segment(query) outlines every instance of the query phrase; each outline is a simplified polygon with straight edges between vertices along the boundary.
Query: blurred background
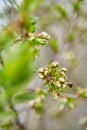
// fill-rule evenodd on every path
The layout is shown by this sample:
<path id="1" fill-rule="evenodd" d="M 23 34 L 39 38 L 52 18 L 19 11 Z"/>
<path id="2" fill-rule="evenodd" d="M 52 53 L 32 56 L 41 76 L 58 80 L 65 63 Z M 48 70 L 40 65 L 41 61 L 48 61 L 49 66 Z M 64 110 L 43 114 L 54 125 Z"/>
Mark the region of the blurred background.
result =
<path id="1" fill-rule="evenodd" d="M 33 9 L 34 3 L 39 0 L 32 0 L 32 8 L 30 14 L 37 19 L 38 22 L 36 26 L 36 31 L 37 33 L 45 31 L 52 36 L 49 42 L 46 46 L 42 47 L 40 47 L 40 52 L 39 56 L 37 60 L 38 66 L 38 70 L 41 66 L 42 67 L 50 62 L 54 61 L 58 61 L 59 62 L 61 67 L 66 67 L 68 71 L 67 72 L 67 76 L 69 81 L 72 81 L 74 85 L 72 89 L 68 88 L 67 91 L 70 93 L 75 93 L 77 87 L 86 88 L 87 86 L 87 0 L 44 0 L 38 4 L 38 6 L 34 11 Z M 85 130 L 85 126 L 80 125 L 80 119 L 85 116 L 86 118 L 87 114 L 87 101 L 85 101 L 77 100 L 77 106 L 73 109 L 69 109 L 67 106 L 62 110 L 59 109 L 60 107 L 59 101 L 50 96 L 48 96 L 46 100 L 45 109 L 46 110 L 42 113 L 40 121 L 37 117 L 35 113 L 32 109 L 28 108 L 27 110 L 21 112 L 21 109 L 25 107 L 22 105 L 18 106 L 17 108 L 19 112 L 21 122 L 23 123 L 27 130 Z M 14 22 L 17 19 L 18 15 L 17 9 L 20 5 L 21 4 L 21 0 L 0 0 L 0 30 L 10 22 Z M 43 87 L 43 83 L 42 82 L 36 74 L 34 78 L 28 85 L 29 88 L 36 88 Z"/>

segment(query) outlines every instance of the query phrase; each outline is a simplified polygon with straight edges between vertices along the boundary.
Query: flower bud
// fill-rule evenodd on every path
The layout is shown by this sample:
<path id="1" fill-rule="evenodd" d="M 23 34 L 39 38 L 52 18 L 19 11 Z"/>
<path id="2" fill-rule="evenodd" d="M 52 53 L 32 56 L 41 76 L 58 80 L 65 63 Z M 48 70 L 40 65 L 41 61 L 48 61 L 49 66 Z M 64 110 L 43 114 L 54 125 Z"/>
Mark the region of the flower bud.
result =
<path id="1" fill-rule="evenodd" d="M 39 34 L 38 37 L 44 39 L 48 40 L 52 37 L 48 34 L 49 33 L 43 32 Z"/>
<path id="2" fill-rule="evenodd" d="M 41 99 L 42 98 L 38 97 L 35 99 L 35 103 L 40 103 Z"/>
<path id="3" fill-rule="evenodd" d="M 51 63 L 51 67 L 55 68 L 59 66 L 59 63 L 56 61 Z"/>
<path id="4" fill-rule="evenodd" d="M 61 77 L 63 77 L 66 81 L 67 79 L 67 77 L 63 71 L 59 71 L 60 78 Z"/>
<path id="5" fill-rule="evenodd" d="M 68 87 L 69 86 L 71 89 L 73 87 L 73 83 L 71 82 L 68 82 L 66 83 Z"/>
<path id="6" fill-rule="evenodd" d="M 63 90 L 66 86 L 66 83 L 65 82 L 62 86 Z"/>
<path id="7" fill-rule="evenodd" d="M 30 106 L 28 107 L 33 107 L 35 103 L 34 99 L 33 101 L 32 99 L 31 101 L 29 101 L 28 105 Z"/>
<path id="8" fill-rule="evenodd" d="M 66 80 L 62 77 L 58 79 L 60 80 L 59 81 L 62 83 L 64 83 Z"/>
<path id="9" fill-rule="evenodd" d="M 60 71 L 65 72 L 68 70 L 65 68 L 61 68 Z"/>
<path id="10" fill-rule="evenodd" d="M 33 41 L 35 38 L 33 33 L 29 33 L 29 41 Z"/>
<path id="11" fill-rule="evenodd" d="M 56 81 L 55 84 L 59 89 L 61 87 L 61 83 L 58 81 Z"/>
<path id="12" fill-rule="evenodd" d="M 40 73 L 38 74 L 41 79 L 44 79 L 44 75 Z"/>
<path id="13" fill-rule="evenodd" d="M 43 73 L 44 71 L 43 67 L 42 69 L 41 67 L 39 70 L 39 73 Z"/>
<path id="14" fill-rule="evenodd" d="M 67 102 L 67 98 L 65 97 L 64 96 L 61 100 L 62 103 L 66 104 Z"/>
<path id="15" fill-rule="evenodd" d="M 45 77 L 48 73 L 48 71 L 46 69 L 44 72 Z"/>
<path id="16" fill-rule="evenodd" d="M 59 98 L 58 97 L 57 93 L 54 89 L 53 92 L 54 93 L 52 93 L 55 99 Z"/>

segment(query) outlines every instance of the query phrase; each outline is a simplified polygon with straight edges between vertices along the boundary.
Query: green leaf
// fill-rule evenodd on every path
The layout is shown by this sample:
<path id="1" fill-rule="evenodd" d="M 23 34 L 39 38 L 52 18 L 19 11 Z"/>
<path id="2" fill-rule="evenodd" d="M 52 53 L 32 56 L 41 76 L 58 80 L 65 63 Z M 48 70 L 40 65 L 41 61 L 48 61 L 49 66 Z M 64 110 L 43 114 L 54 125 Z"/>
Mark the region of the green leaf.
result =
<path id="1" fill-rule="evenodd" d="M 73 42 L 75 40 L 76 36 L 73 32 L 69 32 L 71 33 L 68 33 L 65 39 L 66 42 Z"/>
<path id="2" fill-rule="evenodd" d="M 39 19 L 33 19 L 31 22 L 30 29 L 29 29 L 31 33 L 34 33 L 36 29 L 36 25 Z"/>
<path id="3" fill-rule="evenodd" d="M 66 10 L 60 5 L 56 5 L 55 8 L 56 10 L 63 19 L 67 19 L 67 15 L 68 17 Z"/>
<path id="4" fill-rule="evenodd" d="M 7 120 L 8 121 L 10 119 L 15 119 L 12 117 L 15 117 L 15 113 L 13 111 L 9 110 L 5 110 L 4 112 L 0 112 L 0 118 L 2 121 Z"/>
<path id="5" fill-rule="evenodd" d="M 19 103 L 17 104 L 27 102 L 35 98 L 36 94 L 32 92 L 26 91 L 23 92 L 23 91 L 19 93 L 18 93 L 13 96 L 13 103 L 15 104 Z"/>
<path id="6" fill-rule="evenodd" d="M 12 51 L 9 50 L 9 52 L 7 60 L 4 66 L 3 76 L 4 78 L 4 84 L 9 91 L 10 88 L 14 88 L 12 90 L 16 88 L 14 87 L 22 86 L 20 85 L 24 83 L 28 80 L 31 79 L 35 66 L 33 65 L 35 65 L 33 61 L 34 57 L 34 52 L 32 48 L 28 48 L 30 47 L 28 46 L 24 44 L 23 46 L 22 44 L 22 46 L 15 49 L 10 50 Z"/>
<path id="7" fill-rule="evenodd" d="M 35 11 L 43 0 L 22 0 L 22 11 L 26 12 L 27 15 L 31 15 L 33 11 Z"/>
<path id="8" fill-rule="evenodd" d="M 49 42 L 50 48 L 55 52 L 57 52 L 59 49 L 59 44 L 57 39 L 53 39 L 53 40 Z"/>
<path id="9" fill-rule="evenodd" d="M 40 103 L 36 105 L 36 110 L 35 108 L 37 114 L 38 112 L 39 114 L 44 111 L 44 105 Z"/>
<path id="10" fill-rule="evenodd" d="M 87 98 L 87 91 L 84 91 L 80 96 L 83 98 Z"/>
<path id="11" fill-rule="evenodd" d="M 34 45 L 44 45 L 48 42 L 47 41 L 46 39 L 37 38 L 33 40 L 32 43 Z"/>
<path id="12" fill-rule="evenodd" d="M 6 28 L 2 30 L 0 34 L 0 50 L 4 49 L 5 48 L 9 45 L 12 44 L 12 43 L 14 39 L 13 29 L 12 31 L 10 28 Z"/>
<path id="13" fill-rule="evenodd" d="M 74 12 L 79 13 L 81 8 L 82 2 L 82 1 L 78 2 L 73 3 L 73 6 Z"/>
<path id="14" fill-rule="evenodd" d="M 19 11 L 21 15 L 23 22 L 23 26 L 25 29 L 26 30 L 29 32 L 34 32 L 35 30 L 35 22 L 36 22 L 35 20 L 31 26 L 32 21 L 32 17 L 33 13 L 37 10 L 39 5 L 40 5 L 43 0 L 22 0 L 21 7 L 20 5 Z"/>
<path id="15" fill-rule="evenodd" d="M 29 29 L 31 33 L 34 33 L 36 29 L 35 25 L 31 25 L 30 29 Z"/>
<path id="16" fill-rule="evenodd" d="M 69 107 L 69 108 L 73 109 L 76 105 L 75 103 L 75 99 L 69 97 L 66 99 L 68 99 L 67 103 Z"/>

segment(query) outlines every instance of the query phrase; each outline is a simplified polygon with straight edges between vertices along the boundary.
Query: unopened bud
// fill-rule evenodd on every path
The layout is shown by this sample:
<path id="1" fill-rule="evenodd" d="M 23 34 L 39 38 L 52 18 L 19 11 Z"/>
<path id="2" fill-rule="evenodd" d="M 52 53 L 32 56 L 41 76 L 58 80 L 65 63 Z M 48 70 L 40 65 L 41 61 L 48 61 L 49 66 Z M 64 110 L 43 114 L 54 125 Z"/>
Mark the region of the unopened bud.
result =
<path id="1" fill-rule="evenodd" d="M 42 98 L 38 97 L 35 99 L 35 103 L 40 103 L 41 99 Z"/>
<path id="2" fill-rule="evenodd" d="M 54 89 L 53 91 L 53 95 L 56 100 L 58 97 L 57 93 Z"/>
<path id="3" fill-rule="evenodd" d="M 40 73 L 38 74 L 41 79 L 44 79 L 44 75 Z"/>
<path id="4" fill-rule="evenodd" d="M 29 101 L 28 105 L 30 106 L 28 107 L 33 107 L 35 103 L 34 99 L 33 101 L 32 99 L 31 101 Z"/>
<path id="5" fill-rule="evenodd" d="M 60 80 L 59 81 L 62 83 L 64 83 L 66 80 L 62 77 L 58 79 Z"/>
<path id="6" fill-rule="evenodd" d="M 66 104 L 67 102 L 67 98 L 63 97 L 61 100 L 62 103 Z"/>
<path id="7" fill-rule="evenodd" d="M 48 71 L 46 69 L 44 72 L 45 77 L 48 73 Z"/>
<path id="8" fill-rule="evenodd" d="M 61 68 L 60 71 L 65 72 L 68 70 L 65 68 Z"/>
<path id="9" fill-rule="evenodd" d="M 41 67 L 39 70 L 39 73 L 43 73 L 44 71 L 43 67 L 42 69 Z"/>
<path id="10" fill-rule="evenodd" d="M 63 77 L 66 81 L 67 79 L 67 77 L 63 71 L 59 71 L 60 78 L 61 77 Z"/>
<path id="11" fill-rule="evenodd" d="M 55 67 L 54 68 L 59 66 L 59 63 L 56 61 L 55 61 L 51 63 L 51 67 Z"/>
<path id="12" fill-rule="evenodd" d="M 66 85 L 65 82 L 62 86 L 63 90 L 66 86 Z"/>
<path id="13" fill-rule="evenodd" d="M 71 82 L 68 82 L 66 83 L 68 87 L 69 86 L 71 89 L 73 87 L 73 83 Z"/>
<path id="14" fill-rule="evenodd" d="M 35 38 L 33 33 L 29 33 L 29 41 L 33 41 Z"/>
<path id="15" fill-rule="evenodd" d="M 52 37 L 48 34 L 49 33 L 43 32 L 38 35 L 39 37 L 40 38 L 48 40 Z"/>
<path id="16" fill-rule="evenodd" d="M 61 87 L 61 84 L 58 80 L 56 83 L 55 81 L 55 85 L 59 88 Z"/>

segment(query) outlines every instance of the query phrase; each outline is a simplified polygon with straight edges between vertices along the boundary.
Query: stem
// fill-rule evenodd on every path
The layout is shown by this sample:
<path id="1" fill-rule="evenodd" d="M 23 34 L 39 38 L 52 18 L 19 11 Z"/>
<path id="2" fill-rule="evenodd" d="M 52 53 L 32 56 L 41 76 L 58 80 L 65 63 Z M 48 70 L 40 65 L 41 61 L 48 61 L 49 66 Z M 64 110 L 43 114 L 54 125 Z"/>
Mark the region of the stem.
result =
<path id="1" fill-rule="evenodd" d="M 77 94 L 64 93 L 61 95 L 61 98 L 69 98 L 67 97 L 79 100 L 86 104 L 87 104 L 87 99 L 85 99 L 81 97 Z"/>
<path id="2" fill-rule="evenodd" d="M 1 51 L 0 54 L 0 62 L 3 67 L 4 65 L 4 63 L 1 55 Z"/>
<path id="3" fill-rule="evenodd" d="M 69 98 L 77 99 L 79 97 L 77 95 L 68 93 L 63 93 L 61 97 L 67 97 L 65 98 L 71 97 Z"/>
<path id="4" fill-rule="evenodd" d="M 26 130 L 23 124 L 22 125 L 19 119 L 19 115 L 12 102 L 12 97 L 10 97 L 8 101 L 10 109 L 15 113 L 16 117 L 16 125 L 18 125 L 20 130 Z"/>

